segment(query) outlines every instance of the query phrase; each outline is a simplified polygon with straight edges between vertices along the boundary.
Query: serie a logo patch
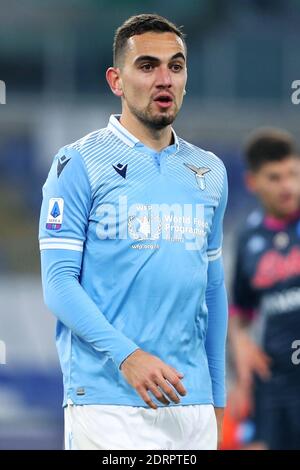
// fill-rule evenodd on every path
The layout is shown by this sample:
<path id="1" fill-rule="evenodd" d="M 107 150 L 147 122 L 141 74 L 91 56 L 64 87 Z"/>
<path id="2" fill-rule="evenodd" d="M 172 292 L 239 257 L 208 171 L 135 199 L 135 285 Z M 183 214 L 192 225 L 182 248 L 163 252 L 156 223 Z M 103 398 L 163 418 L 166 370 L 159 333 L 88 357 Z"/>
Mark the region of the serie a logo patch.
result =
<path id="1" fill-rule="evenodd" d="M 63 219 L 64 203 L 64 199 L 62 198 L 51 198 L 49 201 L 49 205 L 46 225 L 46 229 L 51 230 L 58 230 L 61 228 Z"/>

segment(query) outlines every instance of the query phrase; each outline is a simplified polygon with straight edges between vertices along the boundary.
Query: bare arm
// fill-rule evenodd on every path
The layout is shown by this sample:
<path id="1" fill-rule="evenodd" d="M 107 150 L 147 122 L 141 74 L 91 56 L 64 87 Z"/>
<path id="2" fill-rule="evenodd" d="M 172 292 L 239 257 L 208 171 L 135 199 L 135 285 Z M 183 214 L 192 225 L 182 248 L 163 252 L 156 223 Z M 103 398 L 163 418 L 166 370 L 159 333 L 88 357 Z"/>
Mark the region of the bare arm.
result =
<path id="1" fill-rule="evenodd" d="M 256 372 L 264 381 L 270 376 L 270 358 L 265 353 L 250 337 L 248 327 L 250 323 L 247 319 L 242 317 L 239 315 L 235 315 L 229 318 L 229 339 L 237 376 L 237 381 L 244 386 L 251 386 L 253 380 L 253 376 Z"/>

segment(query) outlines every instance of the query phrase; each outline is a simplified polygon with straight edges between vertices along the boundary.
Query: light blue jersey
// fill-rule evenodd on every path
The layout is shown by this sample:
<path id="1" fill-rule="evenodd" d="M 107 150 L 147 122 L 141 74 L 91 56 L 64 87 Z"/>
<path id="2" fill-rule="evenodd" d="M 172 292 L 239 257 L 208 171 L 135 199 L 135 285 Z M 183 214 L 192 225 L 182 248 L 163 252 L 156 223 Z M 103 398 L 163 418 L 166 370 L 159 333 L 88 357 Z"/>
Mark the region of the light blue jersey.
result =
<path id="1" fill-rule="evenodd" d="M 91 133 L 76 142 L 61 149 L 55 158 L 43 190 L 43 199 L 40 221 L 40 242 L 44 296 L 47 305 L 57 318 L 57 346 L 64 379 L 64 405 L 69 398 L 76 404 L 101 404 L 147 406 L 134 389 L 127 383 L 120 370 L 121 363 L 138 348 L 155 355 L 184 374 L 183 383 L 187 391 L 180 404 L 213 404 L 220 407 L 225 405 L 225 341 L 227 325 L 227 302 L 224 284 L 221 251 L 223 217 L 227 199 L 227 181 L 225 168 L 221 160 L 211 153 L 200 149 L 177 137 L 173 130 L 173 144 L 158 153 L 145 146 L 121 125 L 117 116 L 112 116 L 107 127 Z M 158 406 L 164 406 L 154 398 Z"/>

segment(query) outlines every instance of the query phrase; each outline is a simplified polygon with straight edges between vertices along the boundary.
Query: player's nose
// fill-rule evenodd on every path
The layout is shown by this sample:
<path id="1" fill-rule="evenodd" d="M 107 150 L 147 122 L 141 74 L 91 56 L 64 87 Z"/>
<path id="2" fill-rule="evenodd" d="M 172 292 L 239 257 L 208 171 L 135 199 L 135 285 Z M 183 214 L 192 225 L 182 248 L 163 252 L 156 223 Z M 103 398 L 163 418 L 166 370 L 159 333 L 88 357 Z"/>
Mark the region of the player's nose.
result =
<path id="1" fill-rule="evenodd" d="M 171 87 L 172 83 L 171 74 L 169 69 L 167 66 L 161 65 L 161 66 L 157 68 L 156 82 L 156 86 L 159 87 L 163 86 L 166 87 Z"/>

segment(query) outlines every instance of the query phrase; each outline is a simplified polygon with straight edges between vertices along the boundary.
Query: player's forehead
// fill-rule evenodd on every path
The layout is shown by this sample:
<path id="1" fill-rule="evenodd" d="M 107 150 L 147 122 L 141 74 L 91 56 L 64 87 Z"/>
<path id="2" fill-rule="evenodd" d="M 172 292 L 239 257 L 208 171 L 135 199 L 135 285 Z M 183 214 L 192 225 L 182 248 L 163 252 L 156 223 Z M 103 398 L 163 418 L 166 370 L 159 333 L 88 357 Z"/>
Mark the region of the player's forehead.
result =
<path id="1" fill-rule="evenodd" d="M 262 165 L 260 169 L 261 173 L 280 173 L 282 174 L 289 171 L 295 171 L 300 172 L 300 160 L 298 156 L 294 155 L 289 155 L 291 156 L 288 156 L 282 160 L 278 161 L 267 162 Z"/>
<path id="2" fill-rule="evenodd" d="M 129 38 L 127 44 L 125 61 L 135 62 L 139 57 L 146 56 L 154 57 L 160 60 L 170 60 L 175 54 L 181 53 L 186 58 L 186 53 L 184 44 L 181 38 L 174 33 L 170 32 L 156 33 L 158 32 L 147 32 L 140 35 L 135 35 Z"/>

